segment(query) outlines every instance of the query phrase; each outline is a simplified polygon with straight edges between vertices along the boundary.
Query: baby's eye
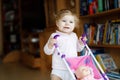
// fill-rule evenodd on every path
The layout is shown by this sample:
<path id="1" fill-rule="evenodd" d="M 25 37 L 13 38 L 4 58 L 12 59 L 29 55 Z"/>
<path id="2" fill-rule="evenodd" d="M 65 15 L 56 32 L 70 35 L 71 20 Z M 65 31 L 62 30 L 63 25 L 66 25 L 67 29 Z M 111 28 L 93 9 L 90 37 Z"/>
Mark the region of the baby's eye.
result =
<path id="1" fill-rule="evenodd" d="M 66 22 L 66 20 L 61 20 L 64 22 Z"/>
<path id="2" fill-rule="evenodd" d="M 70 23 L 73 23 L 73 21 L 70 21 Z"/>

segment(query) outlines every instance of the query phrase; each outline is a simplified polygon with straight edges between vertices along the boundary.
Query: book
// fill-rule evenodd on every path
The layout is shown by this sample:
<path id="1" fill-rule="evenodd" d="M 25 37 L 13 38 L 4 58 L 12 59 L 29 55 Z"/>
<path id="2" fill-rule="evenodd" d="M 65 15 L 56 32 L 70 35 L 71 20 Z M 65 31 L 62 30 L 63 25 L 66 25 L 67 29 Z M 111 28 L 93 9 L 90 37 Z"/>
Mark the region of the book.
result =
<path id="1" fill-rule="evenodd" d="M 100 41 L 99 36 L 100 32 L 101 24 L 96 24 L 98 25 L 97 29 L 96 38 L 96 44 Z"/>
<path id="2" fill-rule="evenodd" d="M 98 0 L 98 11 L 101 12 L 103 11 L 103 0 Z"/>
<path id="3" fill-rule="evenodd" d="M 88 44 L 90 40 L 90 26 L 89 25 L 91 24 L 85 23 L 84 26 L 84 33 L 85 33 L 88 40 L 87 41 Z"/>
<path id="4" fill-rule="evenodd" d="M 108 28 L 107 30 L 109 22 L 109 21 L 106 21 L 105 23 L 105 27 L 103 35 L 103 44 L 106 44 L 106 39 L 107 35 L 106 37 L 107 33 Z"/>
<path id="5" fill-rule="evenodd" d="M 101 66 L 105 72 L 108 71 L 117 69 L 117 67 L 115 63 L 115 62 L 110 54 L 106 53 L 102 54 L 98 54 L 97 53 L 96 58 Z"/>
<path id="6" fill-rule="evenodd" d="M 98 44 L 102 44 L 103 40 L 103 38 L 105 26 L 104 24 L 99 25 L 101 26 L 99 30 L 100 34 L 99 32 L 99 39 Z"/>
<path id="7" fill-rule="evenodd" d="M 109 77 L 109 80 L 120 80 L 120 79 L 113 76 L 106 75 Z"/>
<path id="8" fill-rule="evenodd" d="M 109 0 L 109 9 L 114 9 L 114 5 L 117 5 L 113 3 L 115 2 L 114 1 L 116 0 Z"/>
<path id="9" fill-rule="evenodd" d="M 94 24 L 90 24 L 90 39 L 89 44 L 93 44 L 94 42 L 94 36 L 96 32 L 95 33 L 96 29 L 96 28 Z"/>
<path id="10" fill-rule="evenodd" d="M 114 0 L 114 8 L 118 8 L 118 0 Z"/>
<path id="11" fill-rule="evenodd" d="M 118 19 L 116 20 L 112 20 L 111 23 L 111 32 L 110 36 L 111 36 L 110 42 L 113 42 L 112 43 L 113 44 L 119 44 L 120 35 L 119 37 L 120 31 L 120 20 Z M 110 44 L 111 44 L 111 43 L 110 43 Z"/>
<path id="12" fill-rule="evenodd" d="M 118 8 L 120 8 L 120 0 L 118 0 Z"/>
<path id="13" fill-rule="evenodd" d="M 111 72 L 107 72 L 106 75 L 111 78 L 114 78 L 115 80 L 118 79 L 120 80 L 120 73 L 119 73 L 112 71 Z"/>
<path id="14" fill-rule="evenodd" d="M 103 5 L 104 11 L 111 9 L 109 7 L 109 0 L 103 0 Z"/>
<path id="15" fill-rule="evenodd" d="M 120 45 L 120 35 L 118 35 L 118 45 Z M 118 34 L 120 34 L 120 23 L 118 26 Z"/>
<path id="16" fill-rule="evenodd" d="M 80 0 L 80 15 L 83 16 L 88 14 L 88 1 L 86 0 Z"/>

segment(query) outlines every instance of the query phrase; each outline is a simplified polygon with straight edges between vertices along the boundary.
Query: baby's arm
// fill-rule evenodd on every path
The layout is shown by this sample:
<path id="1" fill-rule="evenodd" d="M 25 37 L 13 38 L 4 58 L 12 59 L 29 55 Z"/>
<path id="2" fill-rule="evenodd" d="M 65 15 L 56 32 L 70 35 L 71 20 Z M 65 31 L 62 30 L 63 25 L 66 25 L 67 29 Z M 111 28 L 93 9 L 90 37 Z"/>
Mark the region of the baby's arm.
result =
<path id="1" fill-rule="evenodd" d="M 46 55 L 47 54 L 49 55 L 53 54 L 55 48 L 54 45 L 56 43 L 56 39 L 54 39 L 51 35 L 44 47 L 44 51 Z"/>
<path id="2" fill-rule="evenodd" d="M 53 48 L 55 43 L 56 43 L 56 39 L 55 39 L 51 37 L 50 38 L 48 42 L 48 48 L 51 49 Z"/>
<path id="3" fill-rule="evenodd" d="M 84 49 L 85 45 L 84 43 L 81 39 L 83 38 L 81 36 L 78 41 L 78 46 L 77 44 L 78 48 L 78 52 L 82 51 Z M 83 39 L 86 43 L 87 39 L 85 36 Z"/>

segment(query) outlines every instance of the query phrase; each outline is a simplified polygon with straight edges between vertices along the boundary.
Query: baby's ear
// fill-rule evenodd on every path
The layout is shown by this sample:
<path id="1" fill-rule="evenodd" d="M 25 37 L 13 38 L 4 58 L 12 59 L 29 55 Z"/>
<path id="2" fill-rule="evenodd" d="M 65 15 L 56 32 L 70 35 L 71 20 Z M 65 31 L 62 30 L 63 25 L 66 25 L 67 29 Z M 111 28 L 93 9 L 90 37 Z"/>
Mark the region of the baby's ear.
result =
<path id="1" fill-rule="evenodd" d="M 56 26 L 58 26 L 58 21 L 56 21 Z"/>

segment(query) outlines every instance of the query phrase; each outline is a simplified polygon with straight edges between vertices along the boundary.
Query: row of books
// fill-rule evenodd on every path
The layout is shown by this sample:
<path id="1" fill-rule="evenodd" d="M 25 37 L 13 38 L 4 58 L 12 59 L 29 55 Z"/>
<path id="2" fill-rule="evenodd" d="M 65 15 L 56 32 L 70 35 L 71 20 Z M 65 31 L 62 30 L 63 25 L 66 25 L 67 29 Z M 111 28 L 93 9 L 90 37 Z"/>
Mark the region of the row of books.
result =
<path id="1" fill-rule="evenodd" d="M 98 54 L 97 53 L 96 58 L 103 69 L 106 73 L 106 74 L 110 79 L 111 80 L 120 80 L 120 71 L 116 65 L 115 61 L 114 60 L 110 54 L 108 53 L 101 53 L 103 54 Z"/>
<path id="2" fill-rule="evenodd" d="M 111 72 L 107 72 L 106 74 L 110 79 L 111 80 L 120 80 L 120 73 L 115 71 L 109 71 Z"/>
<path id="3" fill-rule="evenodd" d="M 106 43 L 109 44 L 118 44 L 119 46 L 120 42 L 120 34 L 119 36 L 120 32 L 120 20 L 113 20 L 111 21 L 107 21 L 105 25 L 104 38 L 103 43 L 106 44 Z"/>
<path id="4" fill-rule="evenodd" d="M 112 44 L 119 45 L 120 43 L 120 34 L 119 36 L 120 32 L 120 20 L 112 20 L 108 21 L 105 21 L 107 22 L 103 24 L 89 23 L 85 23 L 84 26 L 84 33 L 86 33 L 88 40 L 88 44 Z"/>
<path id="5" fill-rule="evenodd" d="M 120 0 L 80 0 L 80 12 L 81 16 L 92 14 L 96 14 L 95 13 L 104 11 L 117 8 L 120 8 Z"/>

